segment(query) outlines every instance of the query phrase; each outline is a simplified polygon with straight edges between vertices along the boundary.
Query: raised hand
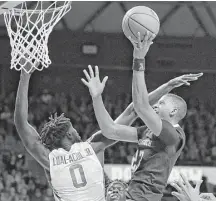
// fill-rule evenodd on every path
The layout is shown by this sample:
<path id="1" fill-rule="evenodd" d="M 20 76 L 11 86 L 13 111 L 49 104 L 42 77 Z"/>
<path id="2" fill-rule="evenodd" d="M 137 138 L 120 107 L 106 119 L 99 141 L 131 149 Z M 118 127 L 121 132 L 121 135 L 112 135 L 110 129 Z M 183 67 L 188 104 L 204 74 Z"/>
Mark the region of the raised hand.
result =
<path id="1" fill-rule="evenodd" d="M 104 77 L 103 81 L 102 82 L 100 81 L 99 72 L 98 66 L 95 66 L 95 74 L 94 72 L 91 65 L 88 66 L 89 72 L 89 73 L 85 70 L 83 70 L 84 74 L 85 74 L 86 80 L 82 78 L 81 80 L 89 89 L 90 95 L 91 93 L 92 98 L 96 98 L 97 96 L 101 95 L 104 89 L 106 82 L 108 78 L 108 76 Z"/>
<path id="2" fill-rule="evenodd" d="M 145 33 L 144 38 L 142 42 L 141 39 L 140 32 L 138 32 L 138 42 L 134 41 L 130 36 L 129 39 L 133 45 L 134 46 L 133 57 L 139 59 L 144 59 L 149 49 L 151 44 L 153 44 L 152 40 L 155 38 L 155 34 L 151 33 L 148 31 L 146 31 L 146 35 Z"/>
<path id="3" fill-rule="evenodd" d="M 199 73 L 197 74 L 187 74 L 177 77 L 173 79 L 168 82 L 168 85 L 173 88 L 179 87 L 183 85 L 185 85 L 190 86 L 190 82 L 193 81 L 199 80 L 197 79 L 203 75 L 203 73 Z"/>
<path id="4" fill-rule="evenodd" d="M 183 182 L 181 181 L 177 181 L 170 184 L 178 191 L 176 192 L 172 192 L 172 196 L 173 195 L 179 199 L 181 201 L 199 201 L 200 187 L 202 180 L 198 181 L 197 182 L 195 188 L 193 188 L 189 182 L 183 174 L 181 174 L 181 179 L 182 177 Z"/>

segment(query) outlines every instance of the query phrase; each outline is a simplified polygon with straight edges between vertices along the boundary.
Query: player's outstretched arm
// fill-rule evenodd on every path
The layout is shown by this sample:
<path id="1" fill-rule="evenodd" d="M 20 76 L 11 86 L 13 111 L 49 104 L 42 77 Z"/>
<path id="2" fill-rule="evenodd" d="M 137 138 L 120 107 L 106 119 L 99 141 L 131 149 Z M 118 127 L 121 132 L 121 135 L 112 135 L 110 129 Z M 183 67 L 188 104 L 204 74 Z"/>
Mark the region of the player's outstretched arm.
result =
<path id="1" fill-rule="evenodd" d="M 174 89 L 183 85 L 191 86 L 189 82 L 199 80 L 197 79 L 203 75 L 203 73 L 198 73 L 196 74 L 185 74 L 172 79 L 165 83 L 160 86 L 148 94 L 148 96 L 149 104 L 152 106 L 157 103 L 160 98 L 165 95 L 172 91 Z M 133 102 L 128 105 L 128 106 L 123 112 L 123 113 L 119 115 L 115 121 L 115 123 L 125 125 L 131 125 L 138 117 L 135 111 Z"/>
<path id="2" fill-rule="evenodd" d="M 189 81 L 194 81 L 198 79 L 198 77 L 202 76 L 202 72 L 197 74 L 186 74 L 175 78 L 160 86 L 149 94 L 148 97 L 150 106 L 151 105 L 153 105 L 158 102 L 159 99 L 164 95 L 168 93 L 174 89 L 183 85 L 190 85 Z M 101 131 L 98 131 L 89 138 L 88 141 L 94 144 L 95 150 L 98 154 L 98 151 L 104 150 L 108 147 L 119 141 L 117 141 L 109 139 L 104 136 Z M 124 110 L 122 114 L 121 113 L 114 122 L 117 124 L 126 125 L 130 126 L 137 118 L 138 117 L 134 109 L 133 103 L 130 103 L 126 109 Z"/>
<path id="3" fill-rule="evenodd" d="M 160 86 L 156 89 L 150 93 L 149 93 L 148 97 L 149 101 L 149 103 L 151 106 L 157 103 L 161 97 L 167 94 L 172 91 L 172 90 L 176 88 L 184 85 L 189 86 L 191 81 L 195 81 L 204 74 L 202 73 L 198 73 L 196 74 L 185 74 L 172 79 L 166 83 Z"/>
<path id="4" fill-rule="evenodd" d="M 155 36 L 151 36 L 148 31 L 144 38 L 143 42 L 141 42 L 140 35 L 140 33 L 138 33 L 138 44 L 132 41 L 131 41 L 134 47 L 134 51 L 133 55 L 134 59 L 133 64 L 133 82 L 132 93 L 134 105 L 135 110 L 140 118 L 143 120 L 146 125 L 156 136 L 160 136 L 162 129 L 162 123 L 166 128 L 167 126 L 168 129 L 169 125 L 165 125 L 166 123 L 163 124 L 162 120 L 160 118 L 155 112 L 149 103 L 147 89 L 145 79 L 145 57 L 148 51 L 150 46 L 152 43 L 152 39 Z M 184 76 L 176 78 L 174 81 L 175 84 L 177 87 L 182 85 L 185 84 L 189 85 L 189 81 L 192 81 L 197 80 L 197 77 L 193 75 L 184 75 Z M 168 141 L 165 139 L 161 139 L 167 144 L 176 144 L 178 141 L 178 136 L 177 132 L 171 132 L 174 131 L 172 128 L 170 132 L 166 132 L 166 134 L 169 139 Z M 198 74 L 197 73 L 198 77 L 202 75 L 203 74 Z M 176 81 L 178 82 L 176 84 L 175 81 Z"/>
<path id="5" fill-rule="evenodd" d="M 106 80 L 107 82 L 108 77 L 105 77 L 101 83 L 99 76 L 99 71 L 97 66 L 95 66 L 95 76 L 91 66 L 89 66 L 89 74 L 85 69 L 84 71 L 87 81 L 83 79 L 81 79 L 84 84 L 88 87 L 93 101 L 93 105 L 96 117 L 97 120 L 102 133 L 105 137 L 111 139 L 119 141 L 120 140 L 122 141 L 137 142 L 138 138 L 137 133 L 137 129 L 129 126 L 122 125 L 116 124 L 110 116 L 105 107 L 102 100 L 102 96 L 101 95 L 105 86 Z"/>
<path id="6" fill-rule="evenodd" d="M 49 152 L 41 143 L 39 139 L 39 136 L 37 132 L 28 122 L 28 92 L 29 82 L 31 75 L 23 71 L 21 72 L 20 79 L 17 94 L 15 106 L 14 119 L 15 125 L 19 135 L 25 147 L 30 154 L 46 169 L 49 169 L 49 160 L 48 156 Z"/>
<path id="7" fill-rule="evenodd" d="M 140 118 L 143 120 L 146 125 L 154 134 L 158 136 L 161 132 L 162 128 L 162 121 L 158 115 L 157 115 L 149 104 L 147 87 L 146 86 L 144 73 L 145 71 L 145 61 L 144 59 L 147 53 L 152 42 L 150 34 L 149 35 L 148 31 L 144 38 L 143 42 L 141 42 L 140 35 L 140 33 L 138 33 L 138 44 L 132 42 L 134 46 L 134 51 L 133 55 L 134 59 L 133 64 L 133 73 L 132 90 L 132 94 L 134 106 L 135 110 Z"/>
<path id="8" fill-rule="evenodd" d="M 177 77 L 164 84 L 160 86 L 149 94 L 148 99 L 149 97 L 149 103 L 152 105 L 156 103 L 162 96 L 168 93 L 176 87 L 180 86 L 181 83 L 184 82 L 182 78 L 181 77 Z M 90 137 L 87 141 L 91 143 L 93 146 L 96 153 L 103 151 L 110 146 L 111 146 L 118 142 L 118 141 L 110 139 L 104 136 L 101 131 L 98 131 Z M 122 125 L 130 126 L 137 118 L 138 117 L 134 109 L 134 107 L 133 103 L 130 103 L 126 109 L 120 114 L 114 122 L 114 123 Z M 103 156 L 104 153 L 100 154 Z"/>

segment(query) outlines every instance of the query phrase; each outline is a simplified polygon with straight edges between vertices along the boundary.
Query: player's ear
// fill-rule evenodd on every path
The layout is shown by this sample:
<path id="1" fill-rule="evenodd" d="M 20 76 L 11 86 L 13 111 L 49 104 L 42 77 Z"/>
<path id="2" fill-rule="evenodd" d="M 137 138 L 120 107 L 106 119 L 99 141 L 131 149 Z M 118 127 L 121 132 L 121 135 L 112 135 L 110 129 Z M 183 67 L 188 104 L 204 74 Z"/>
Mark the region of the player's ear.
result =
<path id="1" fill-rule="evenodd" d="M 66 136 L 70 139 L 72 139 L 73 135 L 72 137 L 72 133 L 68 132 L 67 131 Z"/>
<path id="2" fill-rule="evenodd" d="M 170 117 L 172 117 L 176 115 L 178 111 L 178 109 L 177 108 L 173 108 L 173 109 L 170 113 Z"/>

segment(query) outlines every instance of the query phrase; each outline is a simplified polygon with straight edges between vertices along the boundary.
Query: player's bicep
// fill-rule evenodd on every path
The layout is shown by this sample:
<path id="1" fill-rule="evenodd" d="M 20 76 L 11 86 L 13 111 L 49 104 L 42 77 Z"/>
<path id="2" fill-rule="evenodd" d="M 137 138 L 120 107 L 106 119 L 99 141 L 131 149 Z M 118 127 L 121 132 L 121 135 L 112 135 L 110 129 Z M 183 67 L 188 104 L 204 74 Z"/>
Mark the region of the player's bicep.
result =
<path id="1" fill-rule="evenodd" d="M 111 139 L 119 141 L 134 142 L 138 142 L 137 128 L 129 126 L 122 125 L 116 124 L 115 124 L 112 131 Z"/>
<path id="2" fill-rule="evenodd" d="M 104 154 L 105 150 L 100 150 L 102 151 L 97 152 L 97 154 L 96 154 L 98 159 L 100 162 L 102 167 L 104 167 Z"/>
<path id="3" fill-rule="evenodd" d="M 98 131 L 98 132 L 92 135 L 90 139 L 86 140 L 90 143 L 91 143 L 91 145 L 96 153 L 100 152 L 100 151 L 104 150 L 108 147 L 115 144 L 116 142 L 117 144 L 117 141 L 110 139 L 109 139 L 103 135 L 102 135 L 101 131 Z"/>
<path id="4" fill-rule="evenodd" d="M 142 119 L 146 126 L 157 136 L 159 136 L 162 130 L 162 121 L 160 117 L 156 113 L 150 105 L 149 106 L 145 108 L 146 109 L 141 108 L 136 112 L 138 112 L 138 116 Z"/>
<path id="5" fill-rule="evenodd" d="M 173 125 L 172 125 L 168 122 L 164 120 L 162 120 L 162 130 L 159 136 L 160 140 L 163 141 L 164 144 L 169 145 L 175 145 L 179 143 L 181 139 L 180 138 L 178 133 Z"/>

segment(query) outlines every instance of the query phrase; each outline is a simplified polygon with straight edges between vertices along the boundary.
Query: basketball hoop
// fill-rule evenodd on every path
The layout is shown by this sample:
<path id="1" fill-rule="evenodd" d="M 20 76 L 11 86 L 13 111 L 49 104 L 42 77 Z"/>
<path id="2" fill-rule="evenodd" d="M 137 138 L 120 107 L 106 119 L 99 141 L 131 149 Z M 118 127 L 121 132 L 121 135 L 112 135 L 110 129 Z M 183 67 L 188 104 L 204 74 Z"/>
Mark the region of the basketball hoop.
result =
<path id="1" fill-rule="evenodd" d="M 54 27 L 59 21 L 71 8 L 71 1 L 66 1 L 62 2 L 56 1 L 50 5 L 45 8 L 44 7 L 45 2 L 41 1 L 38 1 L 34 9 L 31 10 L 27 8 L 27 3 L 23 2 L 20 6 L 20 8 L 13 8 L 6 10 L 4 14 L 4 18 L 10 40 L 11 49 L 11 67 L 9 68 L 19 71 L 23 69 L 28 73 L 34 68 L 40 71 L 44 68 L 48 68 L 51 63 L 49 56 L 48 45 L 48 38 Z M 31 68 L 29 69 L 25 69 L 27 62 Z M 23 63 L 23 59 L 25 59 L 25 63 Z M 37 65 L 39 62 L 41 65 Z"/>

